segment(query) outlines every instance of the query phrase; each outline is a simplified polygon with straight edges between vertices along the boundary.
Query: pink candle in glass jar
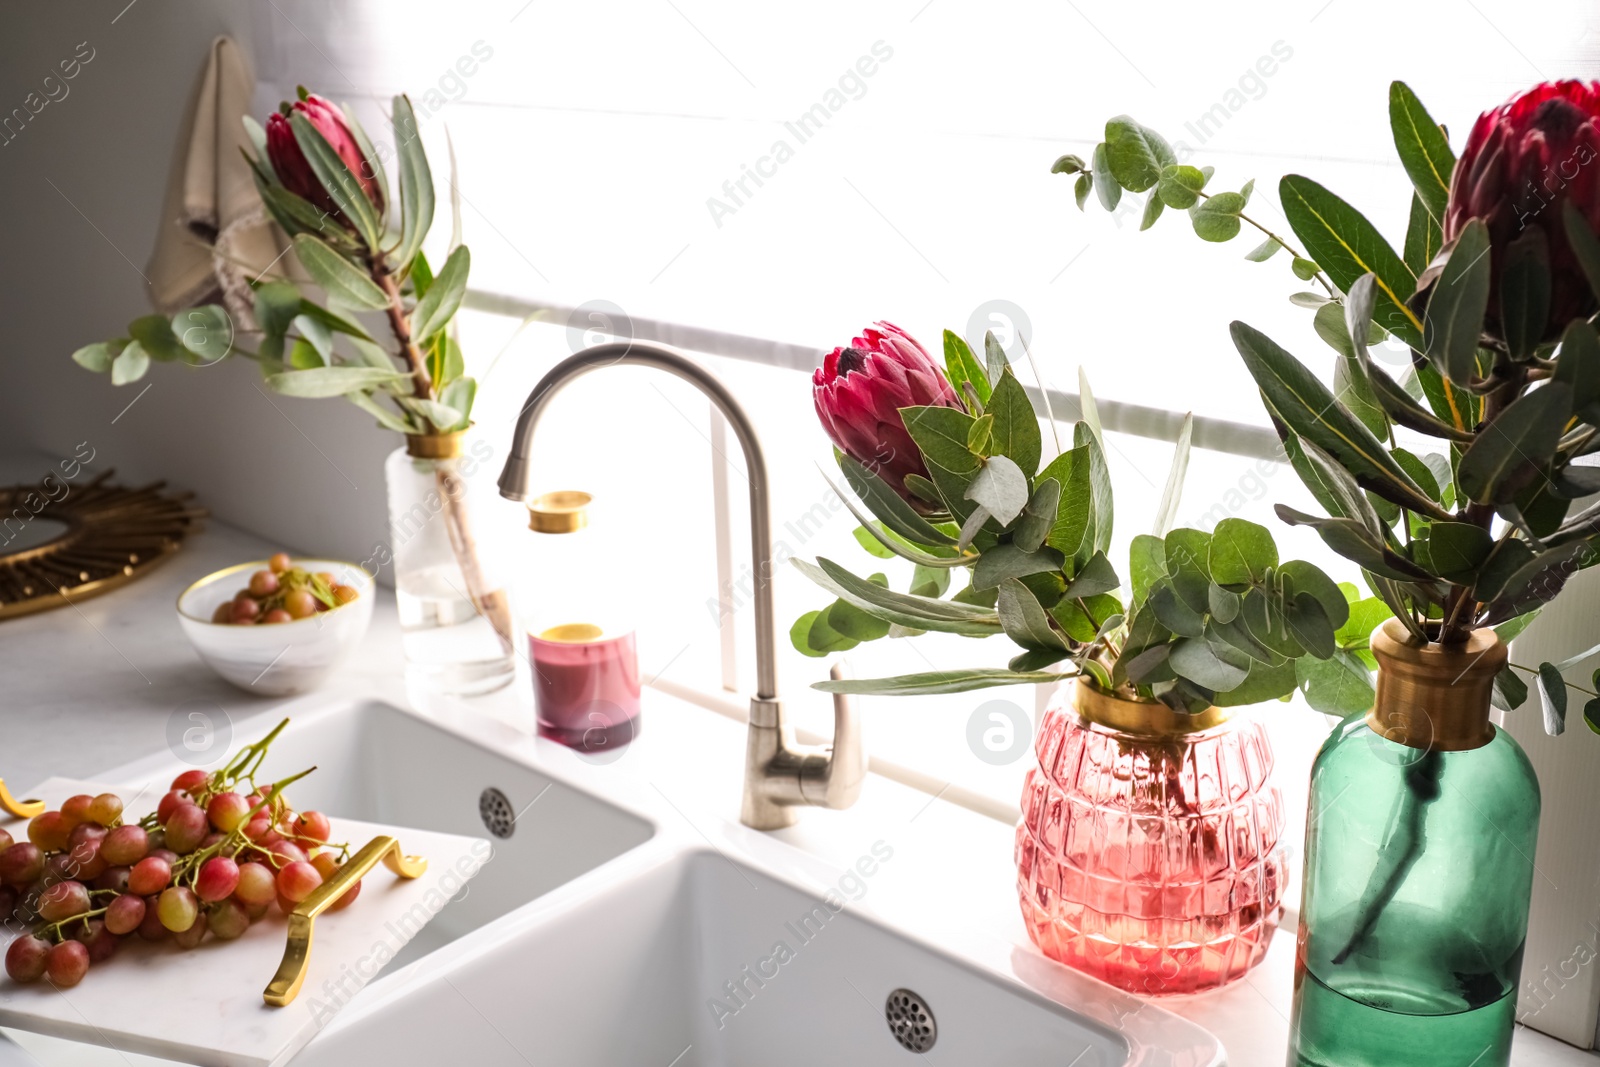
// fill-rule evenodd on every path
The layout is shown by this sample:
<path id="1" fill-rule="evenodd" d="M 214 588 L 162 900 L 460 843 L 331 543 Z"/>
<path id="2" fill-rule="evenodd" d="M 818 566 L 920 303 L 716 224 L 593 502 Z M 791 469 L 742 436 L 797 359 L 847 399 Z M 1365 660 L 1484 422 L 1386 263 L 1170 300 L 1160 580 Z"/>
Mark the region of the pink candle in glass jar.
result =
<path id="1" fill-rule="evenodd" d="M 529 633 L 529 650 L 533 673 L 538 734 L 584 752 L 604 752 L 626 744 L 638 735 L 641 687 L 634 632 L 608 637 L 600 627 L 590 623 L 568 623 L 551 627 L 538 634 Z"/>

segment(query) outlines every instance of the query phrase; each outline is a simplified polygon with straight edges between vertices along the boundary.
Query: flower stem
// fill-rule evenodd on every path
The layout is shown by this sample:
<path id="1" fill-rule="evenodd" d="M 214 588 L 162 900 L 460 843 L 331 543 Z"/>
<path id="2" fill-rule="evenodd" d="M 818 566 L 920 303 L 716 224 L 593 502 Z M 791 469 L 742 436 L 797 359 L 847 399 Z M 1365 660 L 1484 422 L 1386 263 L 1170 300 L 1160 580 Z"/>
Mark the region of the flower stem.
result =
<path id="1" fill-rule="evenodd" d="M 1238 216 L 1241 220 L 1250 224 L 1267 237 L 1273 240 L 1282 247 L 1294 258 L 1310 260 L 1305 255 L 1297 250 L 1280 236 L 1241 211 Z M 1320 269 L 1314 276 L 1314 280 L 1321 284 L 1330 297 L 1336 297 L 1335 290 Z M 1201 198 L 1209 199 L 1212 194 L 1197 189 L 1197 193 Z"/>

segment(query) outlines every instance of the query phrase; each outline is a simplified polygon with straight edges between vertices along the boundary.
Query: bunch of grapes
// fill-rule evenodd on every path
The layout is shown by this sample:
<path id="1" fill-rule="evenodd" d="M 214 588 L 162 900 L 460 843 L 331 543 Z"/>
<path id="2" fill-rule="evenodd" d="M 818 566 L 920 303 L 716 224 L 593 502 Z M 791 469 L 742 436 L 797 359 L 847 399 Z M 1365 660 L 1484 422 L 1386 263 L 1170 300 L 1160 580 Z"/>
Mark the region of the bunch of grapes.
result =
<path id="1" fill-rule="evenodd" d="M 125 821 L 122 800 L 113 794 L 77 795 L 28 823 L 28 840 L 19 842 L 0 829 L 0 922 L 25 924 L 29 931 L 13 940 L 4 958 L 11 979 L 26 983 L 45 977 L 60 989 L 77 985 L 92 964 L 109 959 L 129 934 L 151 942 L 170 940 L 185 950 L 199 945 L 208 934 L 220 940 L 236 939 L 275 905 L 286 915 L 331 877 L 349 858 L 348 844 L 329 844 L 330 822 L 320 811 L 295 812 L 283 789 L 315 768 L 260 788 L 253 780 L 270 744 L 288 723 L 287 719 L 261 741 L 244 749 L 221 771 L 190 770 L 178 775 L 154 812 L 137 821 Z M 362 885 L 358 881 L 329 908 L 341 910 L 355 901 Z"/>
<path id="2" fill-rule="evenodd" d="M 357 599 L 360 594 L 355 587 L 338 583 L 334 575 L 328 572 L 312 573 L 294 566 L 288 554 L 279 552 L 268 560 L 268 569 L 253 572 L 246 588 L 239 590 L 233 599 L 219 605 L 212 616 L 212 623 L 243 625 L 290 622 L 332 609 Z"/>

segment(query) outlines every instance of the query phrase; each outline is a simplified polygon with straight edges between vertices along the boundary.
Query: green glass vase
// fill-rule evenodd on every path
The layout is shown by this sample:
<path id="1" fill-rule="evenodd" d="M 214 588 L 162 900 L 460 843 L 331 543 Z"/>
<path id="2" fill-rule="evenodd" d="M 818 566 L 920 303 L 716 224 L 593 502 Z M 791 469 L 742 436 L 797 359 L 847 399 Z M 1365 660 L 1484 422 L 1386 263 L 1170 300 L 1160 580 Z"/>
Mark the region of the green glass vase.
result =
<path id="1" fill-rule="evenodd" d="M 1342 723 L 1323 746 L 1313 766 L 1288 1065 L 1294 1067 L 1503 1067 L 1508 1064 L 1532 883 L 1540 798 L 1536 776 L 1518 744 L 1488 721 L 1493 678 L 1506 661 L 1506 648 L 1491 630 L 1478 631 L 1463 645 L 1445 646 L 1415 641 L 1392 619 L 1371 640 L 1379 671 L 1374 710 Z"/>

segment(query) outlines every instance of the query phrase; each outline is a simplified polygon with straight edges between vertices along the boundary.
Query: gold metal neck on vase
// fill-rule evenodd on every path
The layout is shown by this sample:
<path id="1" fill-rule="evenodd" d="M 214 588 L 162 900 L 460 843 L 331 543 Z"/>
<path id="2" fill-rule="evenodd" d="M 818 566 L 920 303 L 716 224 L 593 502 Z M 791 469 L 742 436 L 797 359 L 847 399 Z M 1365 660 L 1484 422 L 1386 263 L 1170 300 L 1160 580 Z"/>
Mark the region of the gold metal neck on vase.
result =
<path id="1" fill-rule="evenodd" d="M 548 493 L 540 496 L 528 503 L 529 529 L 535 532 L 549 534 L 573 533 L 588 526 L 588 509 L 593 499 L 591 495 L 583 491 L 567 490 Z"/>
<path id="2" fill-rule="evenodd" d="M 1376 700 L 1366 719 L 1372 730 L 1389 740 L 1420 750 L 1465 751 L 1488 745 L 1496 731 L 1489 719 L 1494 678 L 1508 661 L 1507 648 L 1491 628 L 1474 630 L 1465 642 L 1453 646 L 1417 640 L 1398 620 L 1390 619 L 1372 634 L 1370 647 L 1378 662 Z"/>
<path id="3" fill-rule="evenodd" d="M 416 434 L 405 434 L 407 454 L 412 458 L 436 460 L 458 458 L 462 453 L 462 432 L 454 433 Z"/>
<path id="4" fill-rule="evenodd" d="M 1106 692 L 1081 677 L 1074 685 L 1074 707 L 1084 720 L 1122 733 L 1158 740 L 1166 740 L 1200 732 L 1225 723 L 1230 717 L 1231 709 L 1211 707 L 1193 715 L 1179 712 L 1159 701 L 1132 700 Z"/>

